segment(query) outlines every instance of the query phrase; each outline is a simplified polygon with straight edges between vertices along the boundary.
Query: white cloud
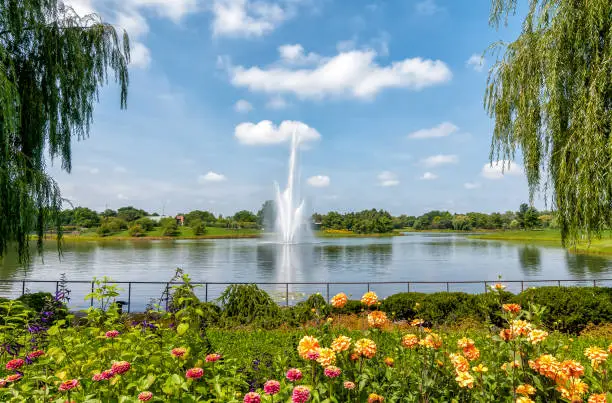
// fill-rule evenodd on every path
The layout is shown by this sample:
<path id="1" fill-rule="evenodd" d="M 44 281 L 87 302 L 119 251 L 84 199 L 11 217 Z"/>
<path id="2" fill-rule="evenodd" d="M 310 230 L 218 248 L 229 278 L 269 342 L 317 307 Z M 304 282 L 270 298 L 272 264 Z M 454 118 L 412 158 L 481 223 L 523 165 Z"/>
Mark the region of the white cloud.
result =
<path id="1" fill-rule="evenodd" d="M 330 184 L 330 180 L 329 176 L 321 175 L 317 175 L 309 178 L 307 180 L 308 185 L 312 186 L 313 187 L 328 187 Z"/>
<path id="2" fill-rule="evenodd" d="M 426 172 L 419 178 L 422 180 L 434 180 L 438 178 L 438 175 L 435 174 L 431 172 Z"/>
<path id="3" fill-rule="evenodd" d="M 307 55 L 304 53 L 304 49 L 302 45 L 298 44 L 292 45 L 283 45 L 278 48 L 279 54 L 282 61 L 288 64 L 314 64 L 320 61 L 321 56 L 315 53 L 311 52 Z"/>
<path id="4" fill-rule="evenodd" d="M 125 195 L 121 193 L 117 194 L 117 199 L 122 200 L 127 200 L 130 198 Z"/>
<path id="5" fill-rule="evenodd" d="M 279 96 L 274 96 L 266 103 L 266 107 L 270 109 L 278 110 L 285 109 L 288 105 L 288 104 L 283 97 Z"/>
<path id="6" fill-rule="evenodd" d="M 76 14 L 82 17 L 86 15 L 91 14 L 95 12 L 95 8 L 94 8 L 91 0 L 63 0 L 63 3 L 72 8 Z"/>
<path id="7" fill-rule="evenodd" d="M 202 184 L 210 182 L 221 182 L 226 181 L 227 178 L 222 174 L 217 173 L 210 171 L 205 175 L 201 175 L 198 177 L 198 181 L 201 185 Z"/>
<path id="8" fill-rule="evenodd" d="M 470 190 L 480 188 L 480 183 L 476 182 L 467 182 L 465 183 L 464 184 L 464 188 Z"/>
<path id="9" fill-rule="evenodd" d="M 234 106 L 235 111 L 239 112 L 244 113 L 250 112 L 253 108 L 252 104 L 245 100 L 241 99 L 242 100 L 237 101 Z"/>
<path id="10" fill-rule="evenodd" d="M 437 5 L 435 1 L 436 0 L 425 0 L 419 2 L 415 4 L 415 9 L 418 14 L 425 15 L 432 15 L 437 13 L 443 10 L 443 8 Z"/>
<path id="11" fill-rule="evenodd" d="M 283 8 L 278 4 L 267 3 L 262 1 L 238 0 L 214 0 L 212 8 L 214 18 L 212 30 L 215 36 L 252 37 L 259 37 L 271 32 L 284 21 L 290 18 L 294 15 L 294 11 L 291 5 L 297 2 L 291 2 Z"/>
<path id="12" fill-rule="evenodd" d="M 453 124 L 449 122 L 443 122 L 437 126 L 427 129 L 422 129 L 409 134 L 408 137 L 414 139 L 433 138 L 449 136 L 451 134 L 456 132 L 459 128 Z"/>
<path id="13" fill-rule="evenodd" d="M 458 157 L 455 155 L 434 155 L 436 156 L 431 156 L 421 160 L 422 165 L 429 167 L 433 167 L 448 164 L 453 164 L 459 161 Z"/>
<path id="14" fill-rule="evenodd" d="M 481 73 L 483 69 L 485 64 L 485 60 L 483 56 L 478 54 L 472 54 L 468 60 L 466 62 L 466 66 L 471 67 L 476 71 Z"/>
<path id="15" fill-rule="evenodd" d="M 330 96 L 346 96 L 364 99 L 374 98 L 379 92 L 387 88 L 402 88 L 417 90 L 447 82 L 452 78 L 452 73 L 446 64 L 439 60 L 424 59 L 417 57 L 393 62 L 383 67 L 376 63 L 377 52 L 371 49 L 343 51 L 331 58 L 321 58 L 317 66 L 297 68 L 283 63 L 264 67 L 229 66 L 229 73 L 232 84 L 237 87 L 245 87 L 254 92 L 275 93 L 291 93 L 301 98 L 310 98 L 319 99 Z"/>
<path id="16" fill-rule="evenodd" d="M 383 171 L 378 175 L 379 185 L 385 187 L 389 187 L 396 186 L 400 183 L 396 174 L 392 172 L 388 171 Z"/>
<path id="17" fill-rule="evenodd" d="M 147 68 L 151 61 L 151 57 L 150 50 L 143 44 L 139 42 L 135 42 L 130 44 L 131 47 L 130 52 L 130 65 L 134 67 L 141 68 Z"/>
<path id="18" fill-rule="evenodd" d="M 302 143 L 306 142 L 319 140 L 321 137 L 320 133 L 315 129 L 310 127 L 304 123 L 297 121 L 283 121 L 278 127 L 268 120 L 264 120 L 256 124 L 248 122 L 242 123 L 236 126 L 235 131 L 235 136 L 240 143 L 247 145 L 267 145 L 283 143 L 290 140 L 294 130 Z"/>
<path id="19" fill-rule="evenodd" d="M 484 165 L 481 171 L 481 174 L 484 178 L 492 180 L 498 180 L 503 178 L 507 175 L 512 176 L 519 176 L 523 174 L 523 167 L 519 164 L 506 160 L 500 160 L 494 162 L 491 164 L 488 163 Z"/>

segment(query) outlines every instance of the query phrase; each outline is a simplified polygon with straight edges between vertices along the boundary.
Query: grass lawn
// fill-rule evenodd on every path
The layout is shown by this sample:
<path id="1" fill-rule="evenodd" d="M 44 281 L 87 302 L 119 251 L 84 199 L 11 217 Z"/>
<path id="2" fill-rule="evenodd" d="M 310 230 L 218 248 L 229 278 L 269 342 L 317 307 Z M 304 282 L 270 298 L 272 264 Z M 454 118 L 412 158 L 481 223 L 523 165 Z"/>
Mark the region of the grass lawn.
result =
<path id="1" fill-rule="evenodd" d="M 79 235 L 64 234 L 63 238 L 67 241 L 80 241 L 109 240 L 139 240 L 162 239 L 204 239 L 227 238 L 249 238 L 261 236 L 261 231 L 254 229 L 232 229 L 212 227 L 207 227 L 206 234 L 198 236 L 195 235 L 190 227 L 179 227 L 179 235 L 172 237 L 163 236 L 161 228 L 157 228 L 148 232 L 145 237 L 131 237 L 128 230 L 126 230 L 104 237 L 99 236 L 95 231 L 84 232 Z"/>
<path id="2" fill-rule="evenodd" d="M 401 236 L 402 234 L 398 232 L 382 233 L 361 234 L 343 230 L 341 231 L 335 231 L 324 230 L 320 231 L 315 231 L 315 236 L 322 238 L 377 238 L 386 237 Z"/>

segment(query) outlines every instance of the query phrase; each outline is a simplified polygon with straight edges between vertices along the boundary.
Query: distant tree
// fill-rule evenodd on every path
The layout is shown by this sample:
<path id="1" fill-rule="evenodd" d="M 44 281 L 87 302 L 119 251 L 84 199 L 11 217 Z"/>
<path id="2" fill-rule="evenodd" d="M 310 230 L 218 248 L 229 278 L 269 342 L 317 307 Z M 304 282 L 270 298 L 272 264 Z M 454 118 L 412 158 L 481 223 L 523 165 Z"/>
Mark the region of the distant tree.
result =
<path id="1" fill-rule="evenodd" d="M 160 223 L 162 231 L 162 236 L 176 236 L 180 233 L 179 232 L 178 226 L 175 219 L 173 218 L 165 218 L 161 220 L 160 219 Z"/>
<path id="2" fill-rule="evenodd" d="M 465 215 L 455 215 L 452 220 L 452 225 L 454 230 L 463 231 L 468 231 L 472 229 L 472 225 L 471 221 L 469 217 Z"/>
<path id="3" fill-rule="evenodd" d="M 104 212 L 100 213 L 100 216 L 106 218 L 111 217 L 115 217 L 117 216 L 117 212 L 111 209 L 106 209 Z"/>
<path id="4" fill-rule="evenodd" d="M 263 204 L 257 214 L 257 222 L 260 227 L 266 230 L 273 230 L 275 226 L 276 216 L 276 209 L 274 201 L 270 200 L 266 200 Z"/>
<path id="5" fill-rule="evenodd" d="M 137 219 L 134 223 L 138 225 L 145 231 L 150 231 L 154 229 L 158 224 L 158 223 L 149 218 L 145 217 L 144 217 Z"/>
<path id="6" fill-rule="evenodd" d="M 233 219 L 234 221 L 239 222 L 249 222 L 256 223 L 257 221 L 257 216 L 250 211 L 246 210 L 242 210 L 234 214 Z"/>
<path id="7" fill-rule="evenodd" d="M 132 206 L 122 207 L 117 210 L 117 217 L 124 220 L 129 223 L 135 221 L 140 218 L 147 216 L 148 214 L 145 210 L 137 209 Z"/>
<path id="8" fill-rule="evenodd" d="M 146 235 L 146 231 L 141 225 L 137 224 L 133 224 L 129 229 L 129 235 L 133 237 L 142 237 Z"/>
<path id="9" fill-rule="evenodd" d="M 98 213 L 86 207 L 78 207 L 73 210 L 73 221 L 74 225 L 81 227 L 90 228 L 98 226 L 100 223 L 100 218 Z"/>
<path id="10" fill-rule="evenodd" d="M 74 218 L 74 210 L 72 209 L 65 209 L 67 210 L 63 210 L 60 214 L 60 217 L 61 225 L 71 225 L 69 226 L 75 225 Z"/>
<path id="11" fill-rule="evenodd" d="M 519 228 L 524 228 L 526 227 L 525 222 L 525 217 L 529 209 L 529 205 L 526 203 L 522 203 L 519 208 L 518 212 L 516 214 L 516 219 L 519 225 Z"/>
<path id="12" fill-rule="evenodd" d="M 541 221 L 539 219 L 539 215 L 538 210 L 533 207 L 529 207 L 524 216 L 524 227 L 527 229 L 531 229 L 539 227 L 541 225 Z"/>
<path id="13" fill-rule="evenodd" d="M 202 221 L 198 220 L 193 220 L 190 225 L 191 228 L 194 234 L 194 235 L 198 236 L 203 235 L 207 232 L 205 224 Z"/>
<path id="14" fill-rule="evenodd" d="M 185 214 L 185 221 L 186 225 L 191 226 L 194 221 L 199 221 L 203 223 L 213 223 L 217 220 L 213 213 L 207 211 L 195 210 Z"/>

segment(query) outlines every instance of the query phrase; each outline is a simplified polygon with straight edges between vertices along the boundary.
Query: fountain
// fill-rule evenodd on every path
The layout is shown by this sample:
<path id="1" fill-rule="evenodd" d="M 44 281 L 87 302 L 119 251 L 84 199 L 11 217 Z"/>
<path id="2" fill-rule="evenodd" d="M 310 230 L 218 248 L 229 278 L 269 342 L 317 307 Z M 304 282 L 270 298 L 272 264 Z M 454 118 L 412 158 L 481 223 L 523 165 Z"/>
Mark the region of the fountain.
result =
<path id="1" fill-rule="evenodd" d="M 298 134 L 295 129 L 292 135 L 288 174 L 288 180 L 286 189 L 281 192 L 278 183 L 275 183 L 276 189 L 276 220 L 275 222 L 277 242 L 283 244 L 295 244 L 300 242 L 304 233 L 308 231 L 307 221 L 304 216 L 305 205 L 303 199 L 297 203 L 299 198 L 295 191 L 296 168 L 297 158 L 297 150 L 300 144 L 300 139 Z"/>

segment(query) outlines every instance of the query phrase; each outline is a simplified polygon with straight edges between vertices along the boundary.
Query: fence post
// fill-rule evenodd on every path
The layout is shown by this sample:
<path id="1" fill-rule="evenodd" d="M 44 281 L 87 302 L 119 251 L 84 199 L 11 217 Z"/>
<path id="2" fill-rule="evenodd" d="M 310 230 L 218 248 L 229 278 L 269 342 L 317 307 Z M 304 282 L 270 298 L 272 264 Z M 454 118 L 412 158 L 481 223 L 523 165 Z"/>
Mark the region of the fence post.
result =
<path id="1" fill-rule="evenodd" d="M 450 287 L 449 282 L 446 282 L 447 293 L 448 292 L 450 292 Z"/>
<path id="2" fill-rule="evenodd" d="M 169 283 L 166 283 L 166 295 L 165 310 L 168 311 L 169 305 Z"/>
<path id="3" fill-rule="evenodd" d="M 286 283 L 286 305 L 288 308 L 289 304 L 289 283 Z"/>
<path id="4" fill-rule="evenodd" d="M 525 291 L 524 290 L 524 281 L 521 281 L 521 292 Z"/>
<path id="5" fill-rule="evenodd" d="M 370 284 L 368 281 L 367 286 L 367 291 L 370 292 Z"/>
<path id="6" fill-rule="evenodd" d="M 484 283 L 485 295 L 487 292 L 487 281 L 484 281 Z"/>
<path id="7" fill-rule="evenodd" d="M 129 282 L 128 285 L 128 305 L 127 312 L 130 313 L 131 301 L 131 294 L 132 282 Z"/>
<path id="8" fill-rule="evenodd" d="M 25 293 L 25 280 L 23 280 L 22 283 L 22 291 L 21 295 L 23 296 Z"/>
<path id="9" fill-rule="evenodd" d="M 206 281 L 205 286 L 205 302 L 208 302 L 208 284 Z"/>
<path id="10" fill-rule="evenodd" d="M 410 282 L 407 282 L 407 291 L 409 294 L 410 290 Z"/>
<path id="11" fill-rule="evenodd" d="M 593 280 L 593 287 L 597 287 L 596 282 L 596 280 Z"/>
<path id="12" fill-rule="evenodd" d="M 558 280 L 558 287 L 561 287 L 561 280 Z"/>
<path id="13" fill-rule="evenodd" d="M 91 285 L 91 293 L 93 294 L 94 290 L 94 283 L 92 280 Z M 90 300 L 90 307 L 93 307 L 93 295 L 92 296 Z"/>
<path id="14" fill-rule="evenodd" d="M 56 281 L 56 298 L 57 296 L 57 295 L 59 291 L 59 281 Z"/>
<path id="15" fill-rule="evenodd" d="M 326 292 L 327 302 L 329 305 L 330 301 L 330 284 L 329 281 L 326 285 Z"/>

